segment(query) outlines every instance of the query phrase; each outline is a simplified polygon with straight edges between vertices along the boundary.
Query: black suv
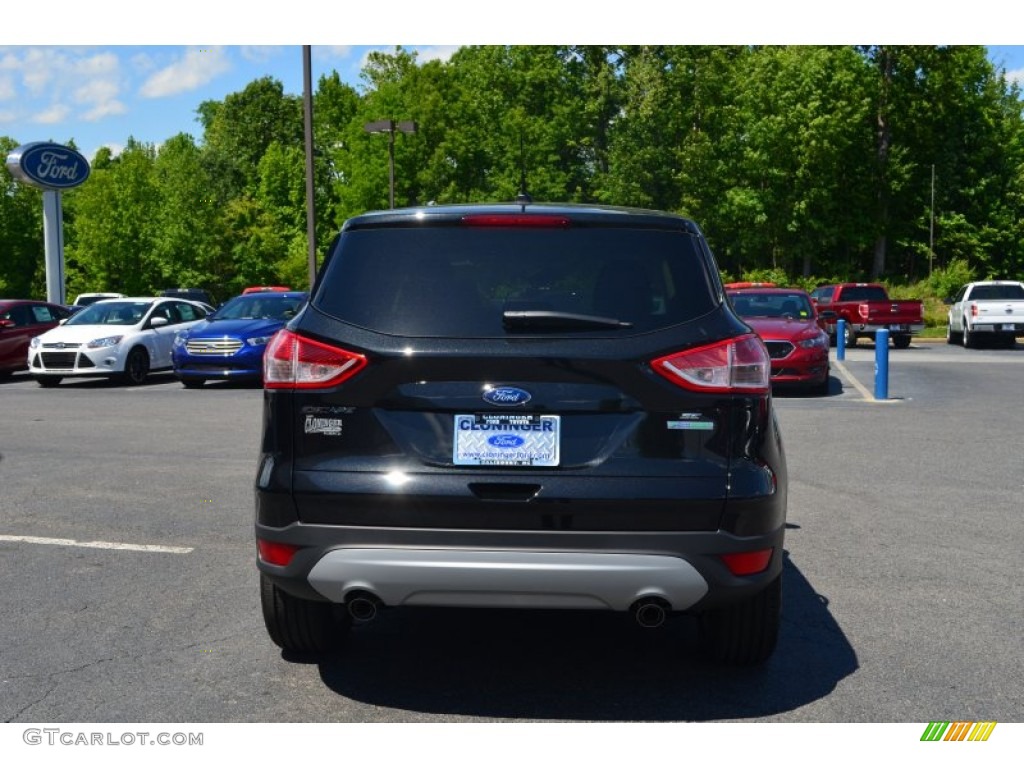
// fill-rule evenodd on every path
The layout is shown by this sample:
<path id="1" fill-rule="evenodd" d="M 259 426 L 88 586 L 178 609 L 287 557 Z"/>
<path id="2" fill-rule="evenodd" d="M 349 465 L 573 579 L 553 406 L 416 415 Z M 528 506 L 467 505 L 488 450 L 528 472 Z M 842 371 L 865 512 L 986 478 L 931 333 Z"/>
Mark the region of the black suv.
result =
<path id="1" fill-rule="evenodd" d="M 270 636 L 279 646 L 292 651 L 328 651 L 353 622 L 370 620 L 382 605 L 629 610 L 643 626 L 658 626 L 672 611 L 698 614 L 703 643 L 714 658 L 731 663 L 761 663 L 773 652 L 778 631 L 787 491 L 786 465 L 769 389 L 770 360 L 763 344 L 727 303 L 713 255 L 696 223 L 667 213 L 594 206 L 497 204 L 482 206 L 439 206 L 371 213 L 347 221 L 333 245 L 304 310 L 274 337 L 265 355 L 265 414 L 256 488 L 256 532 L 263 613 Z"/>

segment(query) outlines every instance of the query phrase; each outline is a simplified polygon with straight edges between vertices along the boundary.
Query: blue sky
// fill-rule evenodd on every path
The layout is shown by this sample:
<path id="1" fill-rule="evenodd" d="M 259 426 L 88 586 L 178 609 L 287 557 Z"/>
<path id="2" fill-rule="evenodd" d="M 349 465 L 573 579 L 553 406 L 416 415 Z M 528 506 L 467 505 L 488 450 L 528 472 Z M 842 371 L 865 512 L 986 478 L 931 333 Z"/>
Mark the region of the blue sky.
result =
<path id="1" fill-rule="evenodd" d="M 565 0 L 519 0 L 499 5 L 470 0 L 433 0 L 429 3 L 385 0 L 377 4 L 345 2 L 332 5 L 295 0 L 285 3 L 250 0 L 243 17 L 208 0 L 177 0 L 172 13 L 150 5 L 143 20 L 138 2 L 48 0 L 46 14 L 37 22 L 26 9 L 7 16 L 0 30 L 0 133 L 23 143 L 42 140 L 73 141 L 90 160 L 101 145 L 118 150 L 131 138 L 157 144 L 182 131 L 202 139 L 195 109 L 205 100 L 220 100 L 266 74 L 281 81 L 287 93 L 302 94 L 302 44 L 311 44 L 313 84 L 321 74 L 337 71 L 344 80 L 359 88 L 359 73 L 370 49 L 393 51 L 396 44 L 417 52 L 420 61 L 449 57 L 459 44 L 620 42 L 641 43 L 872 43 L 981 44 L 1006 36 L 985 6 L 1002 7 L 994 0 L 975 0 L 969 20 L 960 13 L 944 15 L 945 0 L 927 2 L 928 17 L 919 16 L 909 0 L 901 17 L 889 0 L 859 0 L 855 6 L 829 5 L 829 24 L 800 24 L 817 5 L 799 0 L 776 0 L 771 4 L 742 0 L 721 3 L 711 10 L 679 12 L 679 23 L 668 27 L 652 22 L 652 13 L 620 15 L 606 23 L 595 22 L 594 4 Z M 1024 84 L 1024 47 L 989 46 L 991 59 Z M 678 1 L 647 0 L 644 9 L 680 9 Z M 207 36 L 238 44 L 215 45 L 198 38 Z M 578 13 L 580 4 L 592 10 L 586 18 Z"/>
<path id="2" fill-rule="evenodd" d="M 196 118 L 196 108 L 205 100 L 219 100 L 267 74 L 282 82 L 285 92 L 301 96 L 303 87 L 302 46 L 167 46 L 30 46 L 0 47 L 0 133 L 23 143 L 45 139 L 65 143 L 72 139 L 90 161 L 99 147 L 109 146 L 118 152 L 130 137 L 156 145 L 182 131 L 201 139 L 202 129 Z M 311 59 L 314 86 L 320 75 L 336 70 L 344 80 L 358 87 L 360 71 L 371 46 L 312 46 Z M 455 47 L 415 46 L 420 61 L 449 56 Z M 393 51 L 393 45 L 378 48 Z"/>

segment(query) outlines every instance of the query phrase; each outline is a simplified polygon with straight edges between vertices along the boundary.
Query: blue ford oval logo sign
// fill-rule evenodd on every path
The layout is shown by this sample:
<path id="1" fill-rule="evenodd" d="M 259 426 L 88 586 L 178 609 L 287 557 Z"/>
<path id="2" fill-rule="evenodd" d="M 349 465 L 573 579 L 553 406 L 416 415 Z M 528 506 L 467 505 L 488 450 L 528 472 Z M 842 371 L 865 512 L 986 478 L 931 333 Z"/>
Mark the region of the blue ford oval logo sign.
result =
<path id="1" fill-rule="evenodd" d="M 482 396 L 484 401 L 492 405 L 499 406 L 515 406 L 522 405 L 530 401 L 532 396 L 527 391 L 514 387 L 497 387 L 486 390 Z"/>
<path id="2" fill-rule="evenodd" d="M 46 142 L 35 142 L 21 146 L 9 153 L 6 164 L 12 175 L 21 181 L 36 187 L 51 190 L 59 190 L 70 189 L 83 183 L 90 175 L 90 167 L 85 158 L 75 150 L 62 145 Z"/>
<path id="3" fill-rule="evenodd" d="M 488 438 L 487 442 L 493 447 L 501 449 L 508 449 L 521 447 L 526 442 L 523 438 L 516 435 L 511 435 L 506 434 L 502 435 L 495 435 Z"/>

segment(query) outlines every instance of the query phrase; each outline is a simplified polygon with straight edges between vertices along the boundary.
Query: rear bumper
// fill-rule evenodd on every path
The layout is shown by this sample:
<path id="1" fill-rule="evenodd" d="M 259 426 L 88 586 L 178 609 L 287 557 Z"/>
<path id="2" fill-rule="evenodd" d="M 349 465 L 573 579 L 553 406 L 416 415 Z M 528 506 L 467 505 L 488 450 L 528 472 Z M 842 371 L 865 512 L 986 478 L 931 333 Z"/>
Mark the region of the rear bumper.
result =
<path id="1" fill-rule="evenodd" d="M 657 555 L 570 552 L 367 549 L 338 549 L 325 553 L 309 573 L 308 579 L 313 588 L 331 602 L 342 603 L 354 592 L 367 592 L 388 606 L 416 606 L 501 607 L 627 610 L 640 599 L 658 598 L 678 610 L 688 609 L 707 593 L 707 583 L 694 567 L 681 558 Z"/>
<path id="2" fill-rule="evenodd" d="M 853 330 L 858 334 L 873 335 L 880 330 L 887 330 L 892 334 L 917 334 L 922 332 L 925 327 L 924 323 L 890 323 L 880 324 L 876 323 L 866 324 L 856 322 L 851 324 Z"/>
<path id="3" fill-rule="evenodd" d="M 986 318 L 982 321 L 978 322 L 968 327 L 971 333 L 988 333 L 1024 335 L 1024 322 L 1010 320 L 1006 322 L 1001 322 L 995 319 Z"/>
<path id="4" fill-rule="evenodd" d="M 341 603 L 369 595 L 387 606 L 452 606 L 629 610 L 638 600 L 658 599 L 675 611 L 695 611 L 730 603 L 761 590 L 782 571 L 784 526 L 763 536 L 740 537 L 720 532 L 684 533 L 623 533 L 562 531 L 524 532 L 371 529 L 295 524 L 280 530 L 256 525 L 256 538 L 301 547 L 285 567 L 257 560 L 259 570 L 283 590 L 304 599 Z M 734 576 L 726 566 L 720 555 L 773 549 L 767 568 L 757 574 Z"/>

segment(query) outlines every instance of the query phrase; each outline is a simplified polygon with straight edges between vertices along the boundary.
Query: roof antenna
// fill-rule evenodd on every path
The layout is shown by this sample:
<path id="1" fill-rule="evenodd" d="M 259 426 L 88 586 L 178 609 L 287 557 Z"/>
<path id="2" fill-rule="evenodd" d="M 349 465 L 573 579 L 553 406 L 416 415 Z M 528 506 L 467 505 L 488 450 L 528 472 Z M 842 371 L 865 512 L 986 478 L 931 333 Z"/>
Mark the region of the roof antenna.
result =
<path id="1" fill-rule="evenodd" d="M 521 170 L 520 189 L 516 196 L 515 202 L 523 206 L 523 211 L 525 214 L 525 206 L 533 202 L 533 198 L 527 191 L 526 168 L 525 163 L 524 140 L 521 132 L 520 140 Z"/>

